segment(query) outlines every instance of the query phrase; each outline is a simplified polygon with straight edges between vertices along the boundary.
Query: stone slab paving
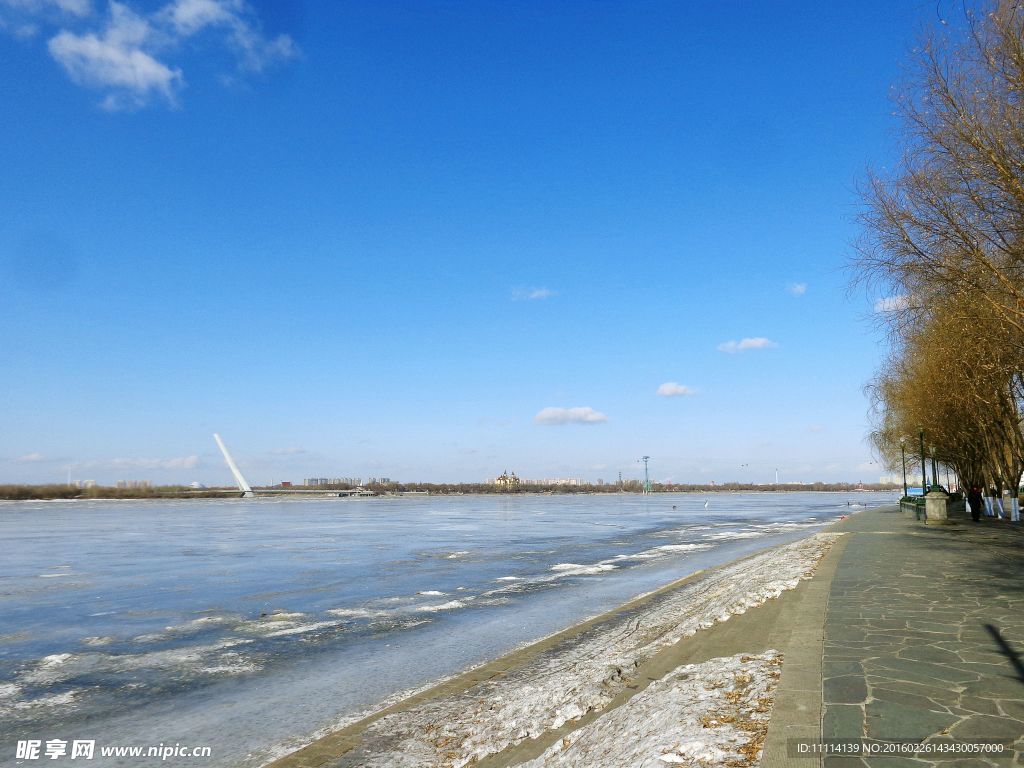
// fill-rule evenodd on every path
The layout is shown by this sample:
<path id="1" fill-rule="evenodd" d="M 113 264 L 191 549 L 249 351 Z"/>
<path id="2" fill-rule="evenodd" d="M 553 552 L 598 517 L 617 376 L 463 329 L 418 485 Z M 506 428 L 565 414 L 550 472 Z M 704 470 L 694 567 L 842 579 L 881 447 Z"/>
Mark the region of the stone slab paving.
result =
<path id="1" fill-rule="evenodd" d="M 1019 524 L 962 519 L 954 526 L 930 527 L 890 508 L 859 513 L 834 528 L 849 534 L 833 577 L 826 611 L 822 668 L 822 737 L 827 740 L 922 740 L 939 743 L 999 738 L 1008 744 L 1002 757 L 958 754 L 905 756 L 826 757 L 825 767 L 980 766 L 1024 765 L 1024 531 Z"/>

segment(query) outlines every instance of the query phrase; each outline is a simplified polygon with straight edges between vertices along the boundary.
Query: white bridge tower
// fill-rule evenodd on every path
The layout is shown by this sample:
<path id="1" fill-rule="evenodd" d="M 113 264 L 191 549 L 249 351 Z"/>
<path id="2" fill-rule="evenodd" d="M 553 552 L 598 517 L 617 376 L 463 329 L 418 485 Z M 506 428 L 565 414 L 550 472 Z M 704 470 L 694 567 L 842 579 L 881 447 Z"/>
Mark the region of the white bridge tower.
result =
<path id="1" fill-rule="evenodd" d="M 225 445 L 218 434 L 214 432 L 214 437 L 225 459 L 228 466 L 231 471 L 240 490 L 243 498 L 247 498 L 256 497 L 250 486 L 241 473 Z"/>

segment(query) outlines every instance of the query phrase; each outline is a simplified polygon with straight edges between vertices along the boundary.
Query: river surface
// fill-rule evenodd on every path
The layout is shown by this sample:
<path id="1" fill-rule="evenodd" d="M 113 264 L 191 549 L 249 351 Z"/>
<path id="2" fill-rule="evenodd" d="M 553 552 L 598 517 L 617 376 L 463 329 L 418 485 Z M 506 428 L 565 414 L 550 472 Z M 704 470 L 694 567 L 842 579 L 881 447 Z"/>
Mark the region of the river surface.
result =
<path id="1" fill-rule="evenodd" d="M 18 740 L 95 740 L 95 765 L 155 765 L 160 759 L 101 758 L 101 745 L 211 747 L 211 759 L 169 758 L 164 765 L 258 766 L 403 691 L 408 691 L 488 660 L 705 567 L 802 537 L 862 507 L 895 503 L 896 493 L 809 493 L 489 496 L 357 499 L 265 498 L 244 500 L 0 502 L 0 765 L 32 765 L 40 761 L 15 759 Z"/>

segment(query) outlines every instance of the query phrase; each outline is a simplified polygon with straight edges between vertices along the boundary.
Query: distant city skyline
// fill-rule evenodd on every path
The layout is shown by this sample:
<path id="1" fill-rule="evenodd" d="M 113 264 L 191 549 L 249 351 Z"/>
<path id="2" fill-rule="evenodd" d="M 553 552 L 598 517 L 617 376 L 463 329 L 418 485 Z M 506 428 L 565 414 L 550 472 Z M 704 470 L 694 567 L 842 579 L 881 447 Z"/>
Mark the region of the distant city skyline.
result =
<path id="1" fill-rule="evenodd" d="M 786 478 L 776 469 L 772 469 L 772 478 L 765 480 L 749 479 L 761 471 L 743 464 L 732 477 L 692 479 L 659 478 L 652 470 L 651 482 L 661 484 L 726 484 L 730 483 L 773 484 L 813 484 L 817 482 L 843 482 L 821 478 Z M 619 482 L 620 474 L 623 481 L 640 481 L 643 476 L 642 468 L 627 464 L 624 469 L 614 473 L 611 481 L 602 476 L 574 477 L 537 475 L 533 477 L 523 476 L 513 470 L 503 470 L 502 476 L 509 475 L 517 477 L 523 485 L 613 485 Z M 330 474 L 326 475 L 304 474 L 254 481 L 261 486 L 271 486 L 283 483 L 313 487 L 344 484 L 351 485 L 365 484 L 363 476 Z M 364 478 L 367 484 L 452 482 L 494 484 L 497 480 L 497 475 L 484 478 L 438 479 L 428 477 L 402 478 L 385 475 L 375 475 Z M 93 487 L 99 482 L 93 478 L 82 478 L 74 473 L 75 465 L 71 463 L 68 468 L 67 483 L 76 487 Z M 120 487 L 146 487 L 155 483 L 148 479 L 119 479 L 108 483 Z M 855 482 L 876 483 L 897 483 L 901 480 L 894 474 L 882 474 L 877 477 L 860 478 Z M 138 467 L 147 466 L 154 472 L 158 471 L 158 465 L 151 462 L 121 462 L 122 467 Z M 196 484 L 207 485 L 197 480 L 185 480 L 183 475 L 176 479 L 164 479 L 167 483 L 183 485 Z M 236 484 L 230 477 L 230 470 L 224 465 L 229 477 L 215 484 L 230 486 Z M 868 471 L 882 466 L 873 460 L 867 464 Z M 192 469 L 203 466 L 198 455 Z M 907 466 L 913 472 L 918 465 L 911 462 Z M 93 463 L 91 467 L 96 468 L 100 463 Z M 247 467 L 241 469 L 247 473 Z"/>
<path id="2" fill-rule="evenodd" d="M 169 0 L 165 3 L 0 0 L 0 45 L 5 61 L 1 193 L 7 225 L 0 229 L 0 336 L 3 340 L 4 429 L 0 432 L 0 482 L 133 481 L 230 484 L 231 475 L 208 435 L 220 431 L 254 485 L 321 476 L 386 476 L 410 481 L 477 482 L 514 467 L 521 477 L 642 478 L 638 457 L 650 454 L 652 481 L 684 483 L 793 480 L 870 482 L 887 472 L 870 453 L 864 385 L 887 346 L 870 319 L 899 305 L 900 297 L 850 293 L 845 265 L 858 232 L 856 188 L 868 168 L 893 163 L 896 143 L 890 93 L 919 31 L 961 7 L 875 0 L 857 4 L 785 3 L 370 3 L 326 4 Z"/>

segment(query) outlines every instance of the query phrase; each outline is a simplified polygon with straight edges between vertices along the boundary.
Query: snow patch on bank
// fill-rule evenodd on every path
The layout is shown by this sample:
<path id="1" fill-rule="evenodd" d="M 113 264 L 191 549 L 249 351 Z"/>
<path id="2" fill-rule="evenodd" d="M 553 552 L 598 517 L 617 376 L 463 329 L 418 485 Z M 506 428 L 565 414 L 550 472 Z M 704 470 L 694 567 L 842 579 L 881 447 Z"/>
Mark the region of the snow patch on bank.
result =
<path id="1" fill-rule="evenodd" d="M 624 766 L 679 765 L 694 766 L 753 766 L 759 761 L 773 703 L 782 657 L 776 650 L 757 655 L 742 655 L 713 659 L 703 663 L 679 667 L 664 678 L 653 683 L 621 706 L 565 737 L 535 759 L 521 764 L 519 768 L 620 768 Z"/>
<path id="2" fill-rule="evenodd" d="M 781 595 L 812 574 L 814 567 L 839 535 L 822 533 L 699 575 L 687 583 L 652 597 L 648 603 L 592 626 L 580 634 L 558 642 L 506 673 L 481 682 L 465 692 L 435 697 L 377 720 L 366 728 L 362 746 L 349 752 L 341 765 L 357 765 L 369 768 L 410 768 L 427 765 L 465 766 L 530 738 L 536 738 L 592 711 L 601 711 L 634 680 L 636 669 L 660 650 L 717 623 Z M 686 759 L 697 765 L 697 747 L 690 749 L 683 738 L 666 746 L 665 755 L 694 755 Z M 632 740 L 632 730 L 618 732 L 619 740 Z M 629 761 L 602 765 L 631 765 Z"/>

